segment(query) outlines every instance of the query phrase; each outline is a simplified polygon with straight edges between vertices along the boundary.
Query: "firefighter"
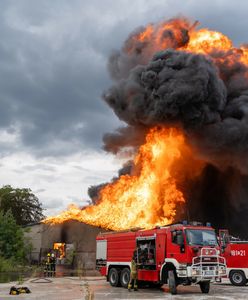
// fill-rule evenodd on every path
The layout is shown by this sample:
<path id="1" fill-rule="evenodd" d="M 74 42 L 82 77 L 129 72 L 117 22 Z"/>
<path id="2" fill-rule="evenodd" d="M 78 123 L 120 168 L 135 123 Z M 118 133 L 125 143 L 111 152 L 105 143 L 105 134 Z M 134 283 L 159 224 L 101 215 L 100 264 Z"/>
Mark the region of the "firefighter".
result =
<path id="1" fill-rule="evenodd" d="M 45 276 L 50 277 L 51 275 L 51 254 L 49 253 L 47 253 L 47 257 L 45 263 Z"/>
<path id="2" fill-rule="evenodd" d="M 51 268 L 51 276 L 52 276 L 54 277 L 56 273 L 56 258 L 54 253 L 52 253 L 51 256 L 50 260 L 51 266 L 50 270 Z"/>
<path id="3" fill-rule="evenodd" d="M 137 257 L 136 252 L 135 250 L 131 261 L 131 265 L 130 280 L 128 285 L 128 289 L 130 292 L 132 288 L 132 284 L 135 292 L 136 291 L 138 290 L 137 281 Z"/>

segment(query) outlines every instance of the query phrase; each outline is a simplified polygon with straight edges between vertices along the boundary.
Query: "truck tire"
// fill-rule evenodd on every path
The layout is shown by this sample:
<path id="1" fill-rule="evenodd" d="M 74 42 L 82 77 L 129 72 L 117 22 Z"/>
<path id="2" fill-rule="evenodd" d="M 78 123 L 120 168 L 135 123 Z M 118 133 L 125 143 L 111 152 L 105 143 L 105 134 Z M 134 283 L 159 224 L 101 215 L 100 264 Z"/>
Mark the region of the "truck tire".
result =
<path id="1" fill-rule="evenodd" d="M 169 292 L 173 295 L 177 294 L 177 287 L 175 273 L 173 270 L 169 270 L 168 273 L 168 278 Z"/>
<path id="2" fill-rule="evenodd" d="M 233 285 L 238 286 L 242 286 L 246 285 L 247 280 L 245 275 L 243 271 L 241 270 L 234 270 L 230 272 L 229 277 L 230 280 Z"/>
<path id="3" fill-rule="evenodd" d="M 128 268 L 124 268 L 121 272 L 120 278 L 120 282 L 122 287 L 127 288 L 128 286 L 128 284 L 130 280 L 130 269 Z"/>
<path id="4" fill-rule="evenodd" d="M 119 285 L 119 273 L 117 269 L 115 268 L 111 268 L 109 272 L 109 281 L 111 286 L 116 287 Z"/>
<path id="5" fill-rule="evenodd" d="M 199 283 L 200 287 L 202 293 L 209 293 L 210 287 L 210 281 L 203 281 Z"/>

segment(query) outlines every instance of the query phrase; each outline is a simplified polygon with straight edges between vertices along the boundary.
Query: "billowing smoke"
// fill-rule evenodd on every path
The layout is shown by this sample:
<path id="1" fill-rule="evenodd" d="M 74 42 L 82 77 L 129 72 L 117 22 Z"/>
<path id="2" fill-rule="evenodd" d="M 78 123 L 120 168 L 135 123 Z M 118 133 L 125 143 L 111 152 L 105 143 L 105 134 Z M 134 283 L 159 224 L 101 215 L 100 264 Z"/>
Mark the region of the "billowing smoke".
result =
<path id="1" fill-rule="evenodd" d="M 185 131 L 189 141 L 198 151 L 198 155 L 208 163 L 200 176 L 192 181 L 185 183 L 184 190 L 187 200 L 187 215 L 192 219 L 200 217 L 203 221 L 210 220 L 217 226 L 223 226 L 230 227 L 236 233 L 243 234 L 243 228 L 248 225 L 248 221 L 238 221 L 240 216 L 248 209 L 248 191 L 247 187 L 248 177 L 248 68 L 241 58 L 243 50 L 232 47 L 222 48 L 216 47 L 203 54 L 188 51 L 187 46 L 190 41 L 190 36 L 196 25 L 182 17 L 158 24 L 150 24 L 146 28 L 142 27 L 133 32 L 125 42 L 122 49 L 113 53 L 109 61 L 109 70 L 115 84 L 103 95 L 104 101 L 112 108 L 119 119 L 127 123 L 127 127 L 118 129 L 115 133 L 109 133 L 104 136 L 104 149 L 116 154 L 127 151 L 135 150 L 143 143 L 145 135 L 148 129 L 155 126 L 180 127 Z M 97 186 L 96 199 L 101 187 Z M 132 166 L 126 172 L 132 172 Z"/>
<path id="2" fill-rule="evenodd" d="M 150 62 L 144 66 L 137 66 L 131 70 L 127 78 L 119 81 L 105 94 L 104 99 L 114 111 L 119 118 L 129 124 L 135 126 L 140 126 L 173 125 L 180 123 L 186 128 L 196 127 L 198 128 L 208 124 L 219 122 L 227 101 L 226 96 L 226 89 L 224 84 L 217 74 L 217 70 L 213 64 L 202 55 L 198 55 L 170 49 L 156 54 Z"/>
<path id="3" fill-rule="evenodd" d="M 103 138 L 104 146 L 104 150 L 108 152 L 113 152 L 111 153 L 116 154 L 124 151 L 125 153 L 128 152 L 132 152 L 136 150 L 140 145 L 144 143 L 146 132 L 147 134 L 147 128 L 143 126 L 128 126 L 126 127 L 119 128 L 113 133 L 109 133 L 105 134 Z"/>

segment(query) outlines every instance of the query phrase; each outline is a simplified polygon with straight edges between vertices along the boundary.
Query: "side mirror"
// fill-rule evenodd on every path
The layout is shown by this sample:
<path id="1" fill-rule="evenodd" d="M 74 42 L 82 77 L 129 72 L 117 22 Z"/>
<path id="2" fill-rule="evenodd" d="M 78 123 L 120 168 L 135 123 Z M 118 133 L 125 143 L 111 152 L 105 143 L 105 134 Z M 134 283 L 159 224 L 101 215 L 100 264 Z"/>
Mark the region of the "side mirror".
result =
<path id="1" fill-rule="evenodd" d="M 226 245 L 224 244 L 222 245 L 221 246 L 221 252 L 224 253 L 226 248 Z"/>

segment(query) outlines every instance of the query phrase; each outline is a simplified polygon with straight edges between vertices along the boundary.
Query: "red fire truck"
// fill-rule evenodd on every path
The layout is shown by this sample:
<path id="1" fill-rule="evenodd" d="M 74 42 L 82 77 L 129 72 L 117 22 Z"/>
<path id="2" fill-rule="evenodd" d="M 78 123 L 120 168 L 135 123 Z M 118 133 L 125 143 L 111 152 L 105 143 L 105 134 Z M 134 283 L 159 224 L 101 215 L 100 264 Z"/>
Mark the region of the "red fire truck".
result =
<path id="1" fill-rule="evenodd" d="M 233 285 L 240 286 L 245 286 L 248 281 L 248 241 L 243 241 L 233 237 L 229 235 L 228 230 L 220 230 L 219 233 L 220 244 L 221 244 L 223 251 L 223 255 L 226 259 L 227 271 L 227 275 Z"/>
<path id="2" fill-rule="evenodd" d="M 161 286 L 168 282 L 170 292 L 175 295 L 177 291 L 177 285 L 181 284 L 186 285 L 195 284 L 199 284 L 202 293 L 209 293 L 210 281 L 220 281 L 222 277 L 226 276 L 226 266 L 225 259 L 220 254 L 220 249 L 214 229 L 210 226 L 204 226 L 196 222 L 188 224 L 184 222 L 181 224 L 175 224 L 164 227 L 159 227 L 149 230 L 132 230 L 120 232 L 114 232 L 100 233 L 97 237 L 96 241 L 97 245 L 96 264 L 102 275 L 105 276 L 112 286 L 120 286 L 127 288 L 130 277 L 130 268 L 132 256 L 135 250 L 138 266 L 138 278 L 139 282 Z"/>

